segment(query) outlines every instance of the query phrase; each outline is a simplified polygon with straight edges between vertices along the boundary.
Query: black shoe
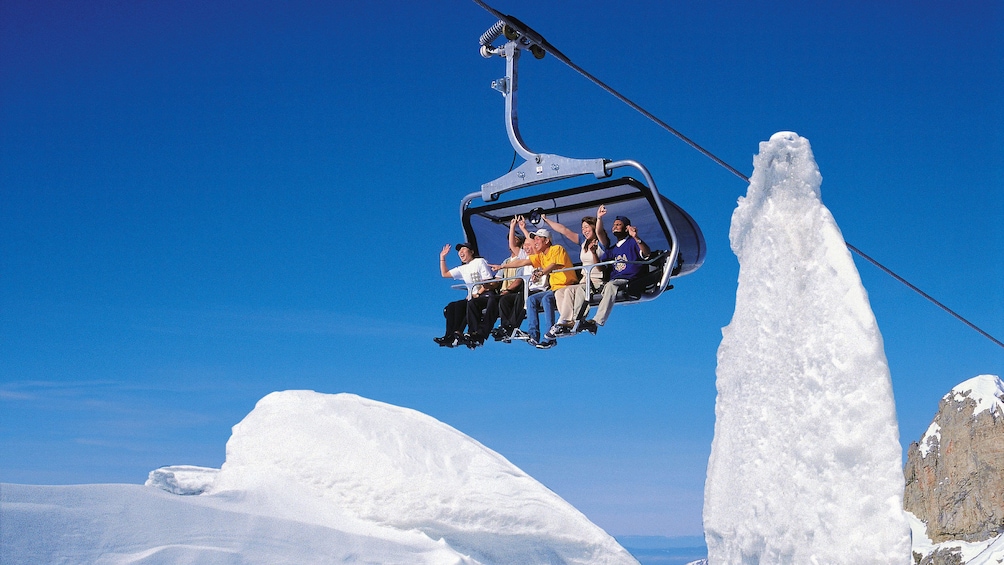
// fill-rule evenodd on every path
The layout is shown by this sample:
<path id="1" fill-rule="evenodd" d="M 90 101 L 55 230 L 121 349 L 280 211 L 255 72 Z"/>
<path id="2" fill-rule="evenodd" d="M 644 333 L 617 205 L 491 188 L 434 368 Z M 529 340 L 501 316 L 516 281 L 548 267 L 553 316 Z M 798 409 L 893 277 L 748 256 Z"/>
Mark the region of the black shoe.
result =
<path id="1" fill-rule="evenodd" d="M 452 334 L 454 335 L 434 338 L 434 341 L 442 347 L 448 347 L 452 348 L 458 346 L 461 342 L 463 335 L 458 333 Z"/>
<path id="2" fill-rule="evenodd" d="M 484 338 L 476 334 L 466 334 L 464 337 L 463 342 L 468 348 L 472 350 L 484 344 Z"/>
<path id="3" fill-rule="evenodd" d="M 597 323 L 592 320 L 583 320 L 579 326 L 579 331 L 585 331 L 590 333 L 594 335 L 597 333 L 598 327 Z"/>
<path id="4" fill-rule="evenodd" d="M 547 341 L 536 343 L 535 346 L 538 349 L 550 349 L 556 345 L 556 341 L 552 340 L 551 341 Z"/>
<path id="5" fill-rule="evenodd" d="M 491 333 L 492 338 L 496 341 L 503 341 L 511 335 L 511 330 L 508 328 L 500 326 L 500 327 L 494 329 Z"/>

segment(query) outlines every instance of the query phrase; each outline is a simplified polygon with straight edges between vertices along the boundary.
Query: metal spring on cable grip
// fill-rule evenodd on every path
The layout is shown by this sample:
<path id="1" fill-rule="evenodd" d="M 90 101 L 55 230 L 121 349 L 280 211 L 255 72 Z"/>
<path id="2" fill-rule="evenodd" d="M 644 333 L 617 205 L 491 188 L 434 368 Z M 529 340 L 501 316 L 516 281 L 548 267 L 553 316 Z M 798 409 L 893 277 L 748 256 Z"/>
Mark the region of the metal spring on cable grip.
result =
<path id="1" fill-rule="evenodd" d="M 502 20 L 500 20 L 495 24 L 481 36 L 479 41 L 482 46 L 489 46 L 502 34 L 505 24 Z"/>

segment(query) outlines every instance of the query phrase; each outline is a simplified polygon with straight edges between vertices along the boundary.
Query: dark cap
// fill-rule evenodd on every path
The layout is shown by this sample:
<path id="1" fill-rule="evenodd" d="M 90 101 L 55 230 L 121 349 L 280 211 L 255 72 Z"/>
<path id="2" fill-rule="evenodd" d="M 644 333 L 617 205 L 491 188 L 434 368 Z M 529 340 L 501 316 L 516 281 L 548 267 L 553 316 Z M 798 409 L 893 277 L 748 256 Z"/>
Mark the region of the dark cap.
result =
<path id="1" fill-rule="evenodd" d="M 473 253 L 474 249 L 469 243 L 466 242 L 462 242 L 464 243 L 457 243 L 455 247 L 456 251 L 458 251 L 462 248 L 465 247 L 469 249 L 470 249 Z"/>
<path id="2" fill-rule="evenodd" d="M 616 216 L 613 221 L 617 221 L 620 220 L 626 226 L 631 225 L 631 222 L 629 218 L 625 216 Z"/>

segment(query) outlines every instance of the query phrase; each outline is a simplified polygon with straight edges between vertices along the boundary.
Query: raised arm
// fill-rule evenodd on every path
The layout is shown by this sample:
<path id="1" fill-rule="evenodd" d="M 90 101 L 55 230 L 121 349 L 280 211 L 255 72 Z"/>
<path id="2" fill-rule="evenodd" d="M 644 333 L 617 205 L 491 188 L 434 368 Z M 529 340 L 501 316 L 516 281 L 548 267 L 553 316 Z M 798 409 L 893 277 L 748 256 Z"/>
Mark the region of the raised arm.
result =
<path id="1" fill-rule="evenodd" d="M 523 234 L 525 238 L 529 239 L 530 235 L 528 231 L 525 226 L 526 225 L 525 218 L 521 215 L 516 217 L 518 225 Z"/>
<path id="2" fill-rule="evenodd" d="M 569 229 L 561 223 L 554 221 L 542 214 L 541 216 L 547 225 L 573 242 L 577 244 L 579 243 L 579 234 Z"/>
<path id="3" fill-rule="evenodd" d="M 445 244 L 440 254 L 440 261 L 441 273 L 442 277 L 451 279 L 453 278 L 449 270 L 446 265 L 446 257 L 450 250 L 450 244 Z"/>
<path id="4" fill-rule="evenodd" d="M 602 223 L 602 218 L 607 212 L 605 205 L 600 205 L 597 210 L 596 217 L 597 218 L 595 230 L 596 236 L 605 249 L 610 247 L 610 241 Z"/>
<path id="5" fill-rule="evenodd" d="M 510 222 L 509 232 L 508 237 L 508 242 L 512 257 L 514 257 L 518 255 L 521 249 L 515 235 L 515 229 L 518 221 L 515 215 Z"/>
<path id="6" fill-rule="evenodd" d="M 651 251 L 649 247 L 638 235 L 637 228 L 630 224 L 627 228 L 630 237 L 634 238 L 639 247 L 641 253 L 643 258 L 647 259 L 650 255 Z"/>

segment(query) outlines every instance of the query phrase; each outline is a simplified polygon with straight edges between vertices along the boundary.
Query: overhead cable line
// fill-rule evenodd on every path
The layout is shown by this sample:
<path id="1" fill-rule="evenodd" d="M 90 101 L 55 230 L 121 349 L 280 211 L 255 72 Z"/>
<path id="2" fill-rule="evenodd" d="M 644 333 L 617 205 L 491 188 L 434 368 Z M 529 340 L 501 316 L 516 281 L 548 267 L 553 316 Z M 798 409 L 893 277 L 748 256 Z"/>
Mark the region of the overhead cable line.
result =
<path id="1" fill-rule="evenodd" d="M 976 331 L 1000 347 L 1004 347 L 1004 343 L 994 337 L 929 295 L 866 254 L 861 251 L 849 243 L 845 242 L 848 248 L 883 271 L 919 294 Z"/>
<path id="2" fill-rule="evenodd" d="M 578 65 L 535 31 L 514 17 L 501 13 L 482 0 L 472 0 L 506 25 L 519 32 L 521 36 L 530 42 L 538 45 L 545 51 L 601 88 L 698 151 L 748 184 L 749 177 L 695 142 L 642 107 L 617 91 Z M 854 246 L 845 241 L 848 248 L 892 277 L 976 331 L 998 346 L 1004 348 L 1004 343 L 949 308 Z"/>

